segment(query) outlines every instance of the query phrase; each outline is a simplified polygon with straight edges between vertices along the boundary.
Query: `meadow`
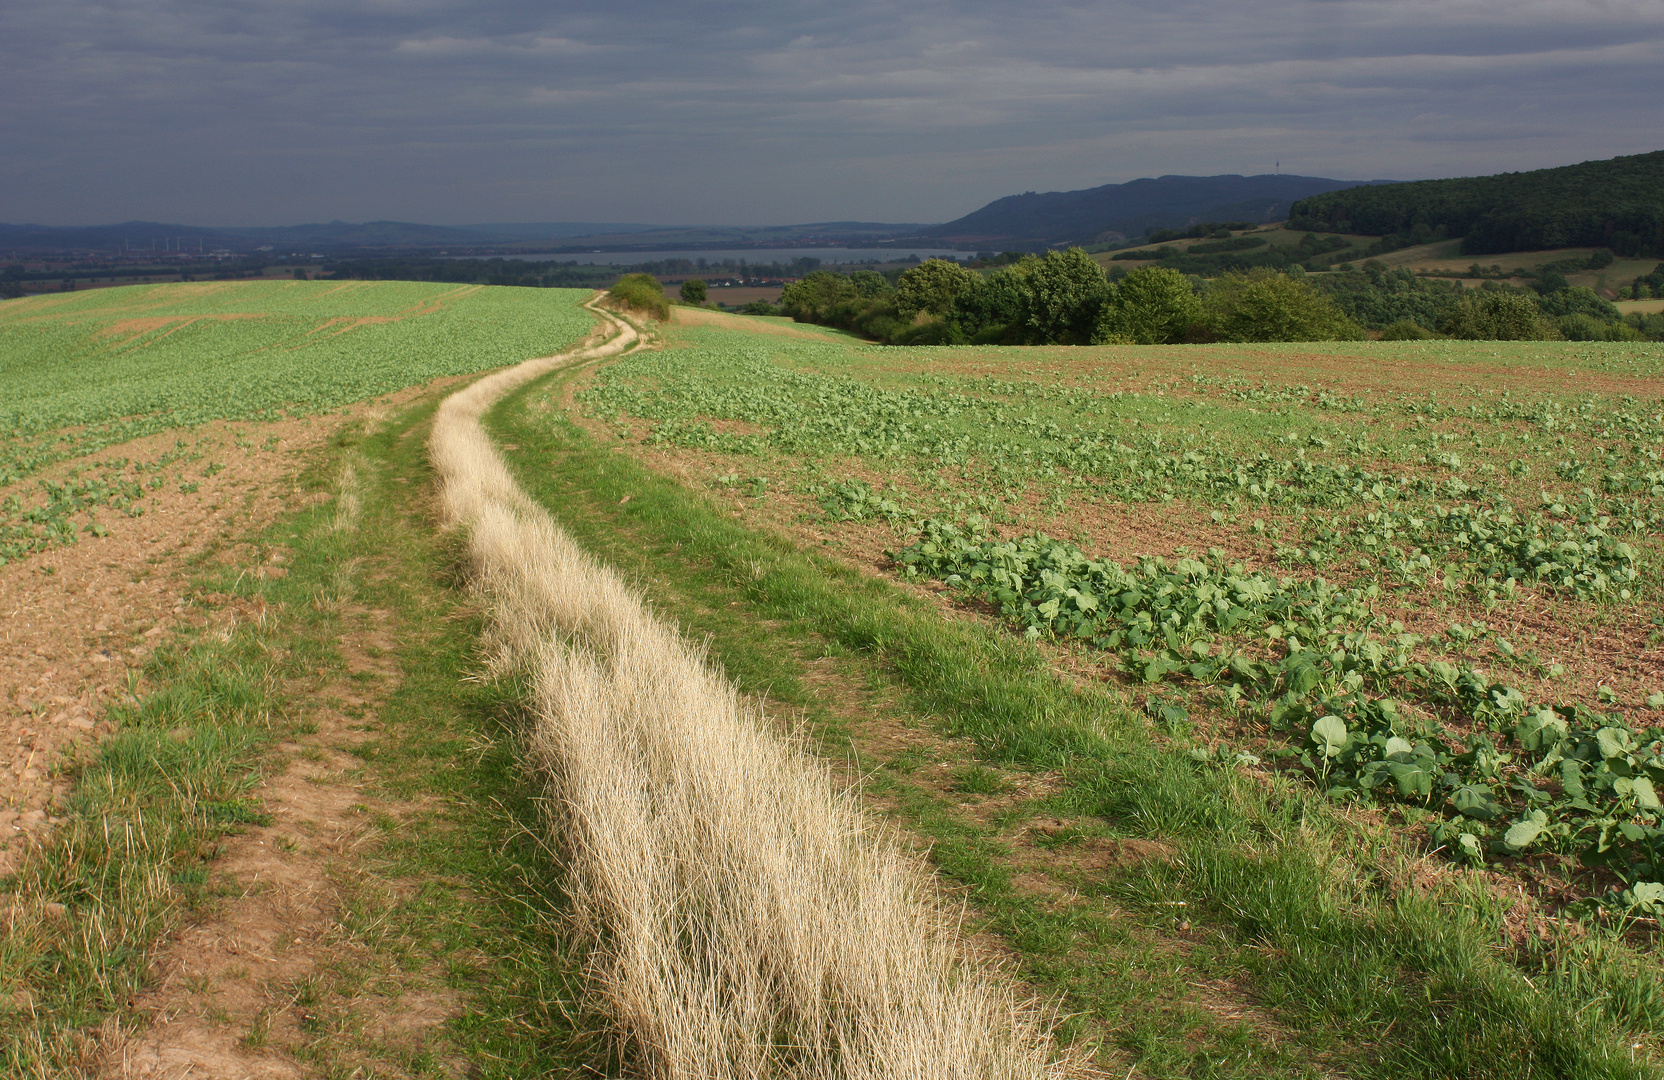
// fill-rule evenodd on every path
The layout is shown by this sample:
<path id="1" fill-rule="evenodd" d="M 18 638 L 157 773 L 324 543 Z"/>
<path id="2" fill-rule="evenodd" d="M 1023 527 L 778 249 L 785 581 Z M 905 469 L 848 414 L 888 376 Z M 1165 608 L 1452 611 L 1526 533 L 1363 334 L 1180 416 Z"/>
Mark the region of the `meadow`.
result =
<path id="1" fill-rule="evenodd" d="M 53 462 L 153 432 L 218 420 L 253 420 L 316 413 L 439 377 L 463 374 L 546 353 L 588 325 L 570 290 L 542 291 L 416 283 L 275 281 L 137 286 L 34 297 L 0 306 L 0 486 L 28 477 Z"/>
<path id="2" fill-rule="evenodd" d="M 902 349 L 746 335 L 737 325 L 670 327 L 676 347 L 627 357 L 600 371 L 574 397 L 591 433 L 717 499 L 735 516 L 889 580 L 942 614 L 1026 641 L 1067 685 L 1102 689 L 1138 712 L 1140 737 L 1253 785 L 1297 784 L 1361 831 L 1360 856 L 1328 863 L 1350 904 L 1369 880 L 1400 910 L 1419 899 L 1470 909 L 1503 934 L 1494 944 L 1532 972 L 1567 926 L 1640 949 L 1629 957 L 1657 985 L 1650 943 L 1664 909 L 1658 783 L 1664 783 L 1664 635 L 1657 568 L 1664 549 L 1664 351 L 1652 344 L 1379 342 L 1276 346 Z M 1076 855 L 1057 883 L 1087 896 L 1104 888 L 1100 846 L 1129 838 L 1173 844 L 1184 829 L 1111 814 L 1081 793 L 1103 782 L 1078 759 L 940 712 L 934 722 L 950 742 L 866 759 L 883 782 L 932 788 L 1005 852 Z M 1209 890 L 1189 919 L 1236 923 L 1239 906 Z M 1258 916 L 1237 925 L 1257 947 L 1284 950 Z M 1474 887 L 1508 899 L 1490 912 L 1444 891 Z M 1183 852 L 1145 863 L 1141 876 L 1188 859 Z M 1415 866 L 1382 867 L 1377 842 Z M 1491 1075 L 1472 1061 L 1450 1075 Z"/>

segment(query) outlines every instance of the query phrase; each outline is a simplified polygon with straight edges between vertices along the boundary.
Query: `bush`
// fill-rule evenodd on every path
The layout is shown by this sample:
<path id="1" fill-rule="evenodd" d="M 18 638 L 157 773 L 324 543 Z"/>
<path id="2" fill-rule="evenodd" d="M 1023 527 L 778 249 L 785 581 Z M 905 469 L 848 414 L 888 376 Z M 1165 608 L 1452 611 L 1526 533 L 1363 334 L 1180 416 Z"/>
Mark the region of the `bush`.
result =
<path id="1" fill-rule="evenodd" d="M 1473 340 L 1550 340 L 1561 336 L 1556 328 L 1545 319 L 1535 296 L 1522 291 L 1499 289 L 1482 289 L 1469 292 L 1459 299 L 1443 329 L 1451 337 Z"/>
<path id="2" fill-rule="evenodd" d="M 1564 316 L 1557 320 L 1556 327 L 1565 339 L 1573 341 L 1647 341 L 1646 335 L 1636 328 L 1621 321 L 1605 321 L 1582 312 Z"/>
<path id="3" fill-rule="evenodd" d="M 1435 336 L 1417 323 L 1408 319 L 1401 319 L 1390 324 L 1381 331 L 1379 340 L 1390 341 L 1422 340 Z"/>
<path id="4" fill-rule="evenodd" d="M 1414 322 L 1429 331 L 1446 321 L 1462 287 L 1435 279 L 1418 277 L 1406 268 L 1386 269 L 1373 259 L 1357 271 L 1328 273 L 1313 281 L 1314 286 L 1332 299 L 1349 318 L 1367 328 L 1382 330 L 1399 321 Z"/>
<path id="5" fill-rule="evenodd" d="M 1557 319 L 1572 315 L 1586 315 L 1598 321 L 1615 322 L 1621 320 L 1621 312 L 1608 301 L 1600 297 L 1593 289 L 1579 285 L 1540 297 L 1538 304 L 1542 312 L 1551 318 Z"/>
<path id="6" fill-rule="evenodd" d="M 1188 278 L 1174 269 L 1162 267 L 1144 267 L 1127 274 L 1114 285 L 1100 315 L 1092 339 L 1094 343 L 1123 342 L 1142 344 L 1166 344 L 1181 341 L 1192 328 L 1205 322 L 1205 311 Z"/>
<path id="7" fill-rule="evenodd" d="M 906 319 L 922 312 L 941 318 L 947 316 L 960 296 L 981 284 L 980 275 L 954 262 L 938 259 L 929 259 L 903 273 L 898 280 L 895 296 L 895 308 Z M 882 279 L 879 274 L 863 272 Z"/>
<path id="8" fill-rule="evenodd" d="M 808 274 L 802 280 L 788 284 L 782 292 L 781 305 L 785 313 L 797 321 L 824 324 L 828 321 L 834 308 L 844 301 L 857 299 L 859 295 L 853 282 L 846 276 L 831 271 L 817 270 Z"/>
<path id="9" fill-rule="evenodd" d="M 952 320 L 939 320 L 916 325 L 897 325 L 895 333 L 887 338 L 888 344 L 901 345 L 953 345 L 966 344 L 968 339 L 962 328 Z"/>
<path id="10" fill-rule="evenodd" d="M 1221 341 L 1252 342 L 1280 342 L 1364 339 L 1364 331 L 1329 298 L 1319 293 L 1308 281 L 1259 268 L 1244 274 L 1225 274 L 1212 283 L 1204 302 L 1214 334 Z"/>
<path id="11" fill-rule="evenodd" d="M 660 320 L 668 319 L 669 307 L 661 282 L 651 275 L 643 273 L 633 273 L 622 276 L 609 290 L 608 297 L 618 306 L 634 310 Z"/>
<path id="12" fill-rule="evenodd" d="M 841 328 L 887 343 L 894 343 L 909 332 L 912 325 L 912 314 L 898 311 L 888 279 L 874 271 L 859 271 L 847 276 L 830 271 L 817 270 L 783 289 L 781 311 L 798 321 Z"/>
<path id="13" fill-rule="evenodd" d="M 784 314 L 782 308 L 765 300 L 758 300 L 747 303 L 739 309 L 741 314 L 756 316 L 779 316 Z"/>
<path id="14" fill-rule="evenodd" d="M 973 274 L 956 293 L 945 320 L 955 323 L 960 339 L 982 344 L 1085 344 L 1091 341 L 1104 303 L 1110 294 L 1110 284 L 1101 268 L 1082 249 L 1073 248 L 1039 257 L 1028 256 L 983 278 Z M 902 275 L 902 288 L 907 287 L 907 275 Z"/>
<path id="15" fill-rule="evenodd" d="M 682 284 L 679 291 L 680 298 L 683 302 L 697 306 L 705 305 L 708 296 L 707 283 L 702 279 L 695 278 L 686 280 Z"/>
<path id="16" fill-rule="evenodd" d="M 1091 341 L 1104 304 L 1109 297 L 1110 287 L 1102 268 L 1080 247 L 1050 252 L 1030 264 L 1026 277 L 1028 295 L 1023 323 L 1035 343 L 1084 344 Z"/>
<path id="17" fill-rule="evenodd" d="M 1637 312 L 1627 315 L 1624 324 L 1635 330 L 1644 340 L 1664 340 L 1664 313 L 1647 314 Z"/>

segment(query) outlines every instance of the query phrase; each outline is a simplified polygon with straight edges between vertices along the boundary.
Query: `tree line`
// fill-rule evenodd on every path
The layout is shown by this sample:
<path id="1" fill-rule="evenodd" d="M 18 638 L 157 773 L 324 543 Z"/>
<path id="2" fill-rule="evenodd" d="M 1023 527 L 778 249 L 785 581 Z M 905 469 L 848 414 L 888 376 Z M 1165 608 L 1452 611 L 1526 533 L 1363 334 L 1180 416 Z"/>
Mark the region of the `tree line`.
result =
<path id="1" fill-rule="evenodd" d="M 1625 316 L 1591 289 L 1566 285 L 1563 275 L 1525 290 L 1489 280 L 1477 290 L 1373 263 L 1347 271 L 1308 276 L 1297 264 L 1286 271 L 1260 266 L 1204 279 L 1162 265 L 1106 272 L 1081 248 L 1026 257 L 985 274 L 950 261 L 929 260 L 892 278 L 870 271 L 816 271 L 784 289 L 779 310 L 797 320 L 842 328 L 887 344 L 1146 344 L 1360 340 L 1373 332 L 1391 339 L 1435 337 L 1523 340 L 1640 340 L 1664 336 L 1664 320 Z"/>
<path id="2" fill-rule="evenodd" d="M 1417 235 L 1461 237 L 1464 254 L 1490 254 L 1581 246 L 1607 247 L 1620 256 L 1664 257 L 1664 151 L 1556 168 L 1489 176 L 1356 187 L 1304 198 L 1292 204 L 1289 228 L 1399 237 L 1409 241 Z"/>

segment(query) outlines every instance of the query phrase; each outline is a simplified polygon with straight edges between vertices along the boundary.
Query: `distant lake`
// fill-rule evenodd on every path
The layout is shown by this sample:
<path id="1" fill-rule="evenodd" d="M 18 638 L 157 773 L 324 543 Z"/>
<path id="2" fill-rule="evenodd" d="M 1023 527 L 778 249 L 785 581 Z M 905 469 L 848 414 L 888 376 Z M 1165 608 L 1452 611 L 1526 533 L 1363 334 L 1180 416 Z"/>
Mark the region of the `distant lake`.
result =
<path id="1" fill-rule="evenodd" d="M 920 260 L 935 258 L 965 260 L 973 257 L 974 253 L 947 249 L 810 247 L 802 248 L 712 250 L 698 251 L 640 251 L 544 252 L 517 253 L 503 258 L 531 261 L 574 262 L 587 265 L 629 265 L 674 259 L 705 260 L 708 264 L 719 265 L 726 260 L 744 261 L 748 264 L 788 264 L 794 260 L 806 257 L 816 258 L 826 263 L 896 262 L 915 256 Z"/>

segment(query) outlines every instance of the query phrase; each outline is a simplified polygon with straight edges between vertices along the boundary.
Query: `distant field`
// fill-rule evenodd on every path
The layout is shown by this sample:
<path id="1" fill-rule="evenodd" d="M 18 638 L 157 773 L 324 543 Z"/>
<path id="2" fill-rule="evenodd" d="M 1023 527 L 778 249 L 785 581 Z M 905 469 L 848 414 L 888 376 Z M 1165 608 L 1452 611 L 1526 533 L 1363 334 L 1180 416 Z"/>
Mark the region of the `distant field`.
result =
<path id="1" fill-rule="evenodd" d="M 1388 574 L 1368 516 L 1386 511 L 1435 520 L 1453 504 L 1516 509 L 1522 519 L 1556 503 L 1632 523 L 1622 535 L 1656 565 L 1664 492 L 1658 443 L 1664 436 L 1664 348 L 1654 344 L 1453 342 L 1020 349 L 877 349 L 842 343 L 757 341 L 733 318 L 683 330 L 684 349 L 638 354 L 605 370 L 588 400 L 598 416 L 615 417 L 646 445 L 715 454 L 697 473 L 764 476 L 763 489 L 815 518 L 817 502 L 861 476 L 871 488 L 836 496 L 891 522 L 981 518 L 1078 540 L 1093 554 L 1120 560 L 1220 547 L 1228 556 L 1376 581 L 1411 608 L 1481 619 L 1494 595 L 1475 606 L 1466 555 L 1444 550 L 1444 585 L 1426 595 L 1407 566 Z M 1579 695 L 1593 704 L 1597 687 L 1628 680 L 1632 703 L 1664 688 L 1664 653 L 1636 641 L 1647 662 L 1629 674 L 1566 663 Z M 1560 612 L 1555 625 L 1571 627 L 1590 615 L 1579 585 L 1577 600 L 1546 590 L 1531 602 Z M 1567 658 L 1584 647 L 1549 633 L 1543 648 Z M 1624 588 L 1658 598 L 1659 580 L 1653 572 Z M 1401 545 L 1420 528 L 1400 524 L 1386 530 Z"/>
<path id="2" fill-rule="evenodd" d="M 258 1075 L 304 1061 L 319 1075 L 406 1075 L 422 1061 L 484 1076 L 607 1075 L 660 1062 L 628 1041 L 647 1026 L 594 959 L 622 945 L 686 980 L 659 983 L 697 1050 L 719 1037 L 756 1075 L 845 1074 L 852 1056 L 798 1057 L 803 1031 L 860 1043 L 848 1007 L 900 999 L 801 971 L 927 970 L 881 948 L 880 906 L 790 906 L 891 874 L 799 872 L 792 852 L 830 816 L 783 787 L 713 783 L 741 758 L 708 733 L 732 699 L 679 693 L 705 676 L 631 658 L 669 637 L 593 599 L 621 594 L 537 523 L 532 502 L 745 694 L 748 726 L 787 733 L 945 884 L 946 915 L 1032 999 L 1056 1006 L 1056 1045 L 1106 1077 L 1637 1080 L 1664 1075 L 1659 923 L 1664 889 L 1664 343 L 1446 341 L 1073 347 L 884 347 L 826 328 L 679 306 L 615 360 L 554 360 L 479 418 L 444 380 L 559 350 L 595 328 L 576 291 L 378 282 L 275 281 L 129 287 L 0 303 L 0 611 L 8 611 L 0 686 L 0 836 L 10 924 L 0 980 L 0 1034 L 54 1076 L 93 1052 L 222 1054 L 213 1074 Z M 491 625 L 489 577 L 461 573 L 457 537 L 435 529 L 435 506 L 506 485 L 480 442 L 436 469 L 433 430 L 489 437 L 523 493 L 496 519 L 518 537 L 500 549 L 550 558 L 545 596 Z M 707 742 L 638 783 L 601 768 L 535 775 L 559 741 L 637 754 L 670 729 Z M 639 873 L 661 903 L 632 922 L 611 915 L 583 865 Z M 591 778 L 623 808 L 550 827 L 545 814 Z M 671 807 L 716 854 L 653 856 Z M 754 1002 L 763 983 L 801 995 L 722 1028 L 708 1003 Z M 536 681 L 509 674 L 506 627 L 544 670 Z M 915 1043 L 960 1045 L 926 1024 Z M 639 693 L 605 680 L 640 670 Z M 783 882 L 747 909 L 755 881 Z"/>
<path id="3" fill-rule="evenodd" d="M 0 484 L 24 477 L 54 461 L 163 429 L 213 420 L 271 418 L 281 413 L 319 412 L 438 377 L 482 370 L 550 352 L 585 334 L 592 320 L 575 304 L 582 292 L 398 282 L 306 282 L 285 280 L 134 286 L 28 297 L 0 305 Z"/>
<path id="4" fill-rule="evenodd" d="M 1571 259 L 1587 259 L 1602 249 L 1583 247 L 1477 256 L 1459 254 L 1460 241 L 1445 241 L 1406 249 L 1375 257 L 1390 266 L 1408 266 L 1416 270 L 1464 271 L 1476 263 L 1483 267 L 1500 266 L 1505 270 L 1518 269 L 1530 273 L 1548 263 Z M 1657 264 L 1656 259 L 1619 259 L 1600 271 L 1581 271 L 1567 276 L 1576 284 L 1593 284 L 1595 278 L 1604 276 L 1616 283 L 1627 284 L 1633 277 L 1650 273 Z"/>
<path id="5" fill-rule="evenodd" d="M 1101 252 L 1094 255 L 1095 260 L 1107 268 L 1116 265 L 1133 268 L 1143 264 L 1144 260 L 1124 258 L 1117 260 L 1114 256 L 1147 251 L 1153 254 L 1161 246 L 1175 247 L 1182 251 L 1192 245 L 1208 243 L 1205 239 L 1186 238 L 1108 252 Z M 1234 233 L 1233 236 L 1249 236 L 1265 240 L 1269 247 L 1284 247 L 1297 245 L 1305 233 L 1284 229 L 1279 223 Z M 1379 238 L 1359 235 L 1348 235 L 1344 237 L 1356 247 L 1363 247 L 1374 242 Z"/>
<path id="6" fill-rule="evenodd" d="M 1347 234 L 1343 235 L 1358 251 L 1325 257 L 1330 261 L 1377 261 L 1389 267 L 1402 267 L 1439 274 L 1460 274 L 1476 263 L 1484 267 L 1500 266 L 1504 271 L 1518 271 L 1506 280 L 1519 285 L 1547 263 L 1570 259 L 1586 259 L 1600 249 L 1584 247 L 1513 253 L 1496 256 L 1461 255 L 1461 239 L 1443 240 L 1366 258 L 1358 252 L 1377 242 L 1379 237 Z M 1566 275 L 1572 285 L 1613 291 L 1628 284 L 1633 278 L 1651 273 L 1659 263 L 1654 259 L 1619 259 L 1600 271 L 1579 271 Z M 1271 248 L 1297 245 L 1305 232 L 1274 225 L 1234 234 L 1264 239 Z M 1143 247 L 1094 254 L 1094 259 L 1107 269 L 1116 266 L 1131 269 L 1148 264 L 1143 260 L 1114 257 L 1132 252 L 1153 252 L 1162 245 L 1147 245 Z M 1181 251 L 1204 240 L 1188 239 L 1165 242 Z M 1476 285 L 1482 279 L 1472 279 L 1466 283 Z"/>
<path id="7" fill-rule="evenodd" d="M 1615 304 L 1624 314 L 1635 313 L 1652 314 L 1664 312 L 1664 299 L 1652 299 L 1650 300 L 1626 301 L 1619 301 Z"/>
<path id="8" fill-rule="evenodd" d="M 732 305 L 739 305 L 761 300 L 771 303 L 778 303 L 783 291 L 782 287 L 751 287 L 747 286 L 731 287 L 712 286 L 709 290 L 709 296 L 712 301 Z"/>
<path id="9" fill-rule="evenodd" d="M 74 280 L 74 292 L 153 284 L 192 283 L 180 281 L 181 271 L 175 270 L 170 273 L 165 268 L 157 268 L 155 272 L 138 277 L 117 277 L 100 274 L 87 275 L 66 272 L 60 277 Z M 250 281 L 293 280 L 295 264 L 275 264 L 263 268 L 255 278 L 239 278 L 238 281 Z M 27 282 L 26 287 L 33 290 L 30 295 L 55 295 L 62 291 L 58 280 Z M 299 267 L 313 273 L 319 272 L 318 265 L 302 262 Z"/>

